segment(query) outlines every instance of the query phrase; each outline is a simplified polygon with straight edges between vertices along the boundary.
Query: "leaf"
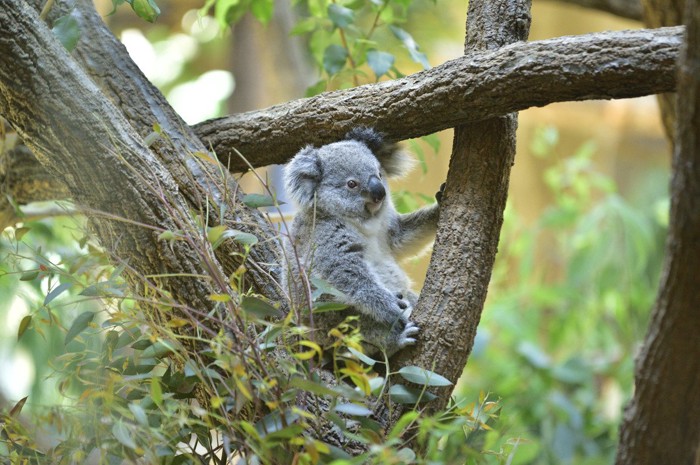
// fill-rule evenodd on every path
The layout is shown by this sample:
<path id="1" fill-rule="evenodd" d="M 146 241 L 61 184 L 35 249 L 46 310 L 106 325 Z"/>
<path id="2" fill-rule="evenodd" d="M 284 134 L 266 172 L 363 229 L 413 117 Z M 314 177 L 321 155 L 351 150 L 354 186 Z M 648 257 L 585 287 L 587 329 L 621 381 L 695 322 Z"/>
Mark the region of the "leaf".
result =
<path id="1" fill-rule="evenodd" d="M 348 308 L 347 304 L 336 302 L 323 302 L 314 305 L 313 310 L 314 314 L 318 313 L 322 313 L 335 311 L 339 311 Z"/>
<path id="2" fill-rule="evenodd" d="M 242 203 L 247 206 L 251 208 L 269 207 L 274 206 L 278 204 L 274 198 L 270 195 L 262 194 L 251 193 L 243 196 Z M 282 203 L 278 203 L 281 205 Z"/>
<path id="3" fill-rule="evenodd" d="M 323 66 L 325 71 L 330 75 L 337 74 L 344 67 L 348 57 L 348 53 L 346 49 L 339 45 L 335 44 L 331 44 L 324 50 L 323 59 Z"/>
<path id="4" fill-rule="evenodd" d="M 43 305 L 48 305 L 52 301 L 59 295 L 71 287 L 73 283 L 63 283 L 50 291 L 45 298 Z"/>
<path id="5" fill-rule="evenodd" d="M 401 416 L 387 436 L 387 440 L 400 438 L 406 428 L 420 417 L 420 413 L 416 411 L 410 411 Z"/>
<path id="6" fill-rule="evenodd" d="M 403 404 L 414 404 L 418 402 L 428 402 L 438 397 L 429 392 L 423 392 L 419 390 L 401 385 L 393 385 L 389 390 L 389 394 L 392 401 Z"/>
<path id="7" fill-rule="evenodd" d="M 157 18 L 160 14 L 160 10 L 154 0 L 127 0 L 130 4 L 135 13 L 141 18 L 149 22 L 153 23 Z"/>
<path id="8" fill-rule="evenodd" d="M 339 395 L 337 392 L 330 389 L 324 385 L 320 383 L 315 382 L 311 380 L 297 376 L 292 378 L 290 382 L 290 386 L 298 388 L 318 395 L 336 397 Z"/>
<path id="9" fill-rule="evenodd" d="M 153 377 L 151 380 L 150 392 L 152 400 L 156 405 L 160 407 L 163 401 L 162 388 L 158 377 Z"/>
<path id="10" fill-rule="evenodd" d="M 345 28 L 354 22 L 355 18 L 354 16 L 354 12 L 350 9 L 335 3 L 331 3 L 328 8 L 328 17 L 332 22 L 335 27 L 341 28 Z"/>
<path id="11" fill-rule="evenodd" d="M 64 345 L 66 345 L 76 337 L 79 333 L 83 331 L 94 318 L 96 313 L 89 311 L 87 311 L 77 316 L 66 335 L 64 341 Z"/>
<path id="12" fill-rule="evenodd" d="M 12 408 L 9 413 L 9 417 L 17 418 L 26 402 L 29 396 L 25 396 L 25 397 L 19 400 Z"/>
<path id="13" fill-rule="evenodd" d="M 61 43 L 70 53 L 76 46 L 81 34 L 80 26 L 77 20 L 70 13 L 57 19 L 54 23 L 52 30 L 52 32 Z"/>
<path id="14" fill-rule="evenodd" d="M 243 296 L 241 303 L 242 310 L 247 313 L 262 319 L 269 317 L 279 316 L 280 312 L 279 310 L 267 302 L 259 298 L 251 296 Z"/>
<path id="15" fill-rule="evenodd" d="M 259 21 L 263 24 L 268 24 L 273 15 L 274 11 L 274 0 L 254 0 L 251 4 L 251 12 L 254 16 Z"/>
<path id="16" fill-rule="evenodd" d="M 371 410 L 364 406 L 352 403 L 343 403 L 336 405 L 334 410 L 339 413 L 356 416 L 369 416 L 373 413 Z"/>
<path id="17" fill-rule="evenodd" d="M 19 326 L 17 339 L 19 340 L 28 328 L 32 320 L 32 316 L 30 315 L 25 315 L 27 316 L 23 317 L 21 321 Z"/>
<path id="18" fill-rule="evenodd" d="M 434 372 L 415 366 L 408 366 L 400 369 L 398 372 L 402 377 L 412 383 L 427 386 L 448 386 L 454 384 L 446 378 Z"/>
<path id="19" fill-rule="evenodd" d="M 137 447 L 135 442 L 131 435 L 127 426 L 119 418 L 115 423 L 112 429 L 112 432 L 115 438 L 123 445 L 131 449 L 135 449 Z"/>
<path id="20" fill-rule="evenodd" d="M 215 250 L 227 239 L 231 238 L 235 241 L 244 245 L 253 246 L 258 242 L 258 238 L 255 235 L 234 229 L 226 229 L 223 225 L 208 229 L 207 233 L 209 242 L 211 243 L 214 250 Z"/>
<path id="21" fill-rule="evenodd" d="M 395 60 L 395 56 L 389 53 L 372 49 L 367 52 L 366 56 L 367 62 L 369 66 L 375 74 L 377 79 L 386 74 L 394 64 Z"/>
<path id="22" fill-rule="evenodd" d="M 327 81 L 324 79 L 322 79 L 307 88 L 305 92 L 305 97 L 312 97 L 319 94 L 323 92 L 327 89 Z"/>
<path id="23" fill-rule="evenodd" d="M 348 350 L 356 357 L 361 361 L 367 365 L 372 366 L 378 362 L 359 351 L 351 347 L 348 347 Z"/>
<path id="24" fill-rule="evenodd" d="M 143 408 L 139 405 L 132 402 L 128 404 L 128 407 L 134 416 L 135 420 L 142 425 L 148 427 L 149 425 L 147 416 Z"/>
<path id="25" fill-rule="evenodd" d="M 317 300 L 320 296 L 324 294 L 334 296 L 340 299 L 345 299 L 347 298 L 344 293 L 338 290 L 326 281 L 320 278 L 316 277 L 312 277 L 310 280 L 314 288 L 315 288 L 312 294 L 312 299 Z"/>
<path id="26" fill-rule="evenodd" d="M 426 55 L 419 51 L 419 46 L 408 32 L 403 29 L 393 25 L 389 27 L 394 34 L 404 45 L 407 49 L 410 55 L 412 60 L 422 65 L 425 70 L 431 68 Z"/>
<path id="27" fill-rule="evenodd" d="M 20 278 L 20 281 L 31 281 L 38 277 L 39 273 L 38 271 L 27 271 L 22 274 Z"/>
<path id="28" fill-rule="evenodd" d="M 21 241 L 25 234 L 29 232 L 32 229 L 28 227 L 20 227 L 15 229 L 15 238 L 17 241 Z"/>

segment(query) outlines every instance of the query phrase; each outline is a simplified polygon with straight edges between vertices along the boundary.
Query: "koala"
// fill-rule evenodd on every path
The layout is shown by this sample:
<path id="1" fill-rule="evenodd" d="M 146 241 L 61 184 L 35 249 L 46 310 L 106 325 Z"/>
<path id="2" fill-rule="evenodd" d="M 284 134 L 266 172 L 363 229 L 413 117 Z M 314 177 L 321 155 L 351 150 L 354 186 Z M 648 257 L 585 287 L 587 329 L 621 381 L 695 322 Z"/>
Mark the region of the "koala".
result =
<path id="1" fill-rule="evenodd" d="M 286 191 L 298 207 L 285 248 L 287 267 L 284 284 L 295 304 L 303 304 L 308 298 L 299 277 L 302 269 L 311 277 L 320 277 L 345 296 L 323 296 L 350 306 L 344 310 L 312 314 L 313 326 L 320 331 L 315 340 L 325 344 L 327 331 L 341 323 L 349 315 L 357 315 L 365 349 L 369 353 L 384 351 L 388 356 L 413 343 L 419 330 L 409 319 L 418 296 L 410 289 L 411 281 L 399 265 L 398 261 L 421 250 L 435 237 L 439 210 L 439 202 L 407 214 L 397 214 L 390 195 L 386 178 L 403 175 L 413 161 L 393 143 L 386 142 L 378 132 L 369 128 L 356 128 L 348 133 L 344 140 L 317 148 L 310 146 L 303 148 L 284 168 Z"/>

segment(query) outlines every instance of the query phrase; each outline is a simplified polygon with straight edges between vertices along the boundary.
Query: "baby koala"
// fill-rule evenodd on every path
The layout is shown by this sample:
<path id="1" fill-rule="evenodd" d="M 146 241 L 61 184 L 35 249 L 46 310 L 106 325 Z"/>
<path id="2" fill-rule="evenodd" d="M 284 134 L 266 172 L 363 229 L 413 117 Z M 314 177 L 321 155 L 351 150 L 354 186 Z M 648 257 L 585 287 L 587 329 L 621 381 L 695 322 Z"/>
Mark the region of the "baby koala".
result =
<path id="1" fill-rule="evenodd" d="M 306 294 L 300 278 L 300 266 L 311 277 L 321 278 L 342 293 L 343 297 L 324 295 L 322 300 L 332 300 L 348 305 L 345 310 L 313 314 L 313 326 L 320 331 L 314 338 L 321 343 L 327 341 L 327 332 L 351 315 L 359 316 L 359 328 L 369 354 L 380 350 L 389 355 L 414 342 L 419 329 L 408 319 L 418 296 L 410 290 L 410 280 L 397 261 L 421 251 L 435 236 L 439 212 L 438 202 L 408 214 L 397 214 L 390 196 L 387 178 L 402 175 L 410 166 L 412 159 L 399 150 L 397 144 L 385 142 L 380 134 L 369 128 L 356 128 L 348 133 L 344 140 L 317 148 L 310 146 L 304 148 L 285 166 L 284 175 L 287 192 L 298 205 L 298 211 L 291 228 L 291 239 L 285 243 L 287 268 L 284 285 L 297 305 L 304 303 Z"/>

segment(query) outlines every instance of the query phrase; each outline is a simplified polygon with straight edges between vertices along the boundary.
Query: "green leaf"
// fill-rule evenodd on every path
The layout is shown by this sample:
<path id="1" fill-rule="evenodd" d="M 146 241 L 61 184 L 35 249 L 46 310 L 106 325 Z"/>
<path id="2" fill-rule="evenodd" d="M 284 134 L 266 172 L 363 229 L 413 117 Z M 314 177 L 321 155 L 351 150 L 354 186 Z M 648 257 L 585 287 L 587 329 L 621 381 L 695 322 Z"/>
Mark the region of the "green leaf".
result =
<path id="1" fill-rule="evenodd" d="M 112 432 L 115 438 L 123 445 L 128 448 L 132 449 L 136 449 L 136 444 L 130 433 L 128 428 L 120 418 L 115 423 L 112 429 Z"/>
<path id="2" fill-rule="evenodd" d="M 53 33 L 56 37 L 69 52 L 73 50 L 77 44 L 81 34 L 80 26 L 77 20 L 70 13 L 57 19 L 54 23 L 52 30 Z"/>
<path id="3" fill-rule="evenodd" d="M 320 296 L 324 294 L 334 296 L 340 299 L 346 299 L 345 294 L 335 288 L 328 282 L 320 278 L 316 277 L 312 277 L 310 280 L 314 288 L 312 295 L 312 300 L 317 300 Z"/>
<path id="4" fill-rule="evenodd" d="M 387 436 L 387 440 L 400 438 L 406 428 L 420 417 L 420 413 L 416 411 L 410 411 L 401 416 L 401 417 L 395 424 L 394 426 Z"/>
<path id="5" fill-rule="evenodd" d="M 23 317 L 21 321 L 19 326 L 17 339 L 19 340 L 28 328 L 32 320 L 32 316 L 30 315 L 25 315 L 27 316 Z"/>
<path id="6" fill-rule="evenodd" d="M 392 54 L 385 52 L 372 49 L 367 52 L 366 56 L 367 62 L 369 66 L 375 74 L 377 79 L 386 74 L 394 64 L 395 58 Z"/>
<path id="7" fill-rule="evenodd" d="M 39 273 L 38 271 L 27 271 L 22 274 L 20 278 L 20 281 L 31 281 L 38 277 Z"/>
<path id="8" fill-rule="evenodd" d="M 15 234 L 15 238 L 17 241 L 21 241 L 25 234 L 29 232 L 32 229 L 28 227 L 20 227 L 15 229 L 14 234 Z"/>
<path id="9" fill-rule="evenodd" d="M 9 416 L 13 418 L 17 418 L 26 402 L 28 396 L 25 396 L 25 397 L 19 400 L 12 408 L 9 413 Z"/>
<path id="10" fill-rule="evenodd" d="M 365 406 L 352 403 L 343 403 L 336 405 L 334 410 L 339 413 L 356 416 L 370 416 L 373 412 Z"/>
<path id="11" fill-rule="evenodd" d="M 337 74 L 344 67 L 348 57 L 348 53 L 346 49 L 339 45 L 335 44 L 331 44 L 324 50 L 323 59 L 323 66 L 326 72 L 331 75 Z"/>
<path id="12" fill-rule="evenodd" d="M 151 380 L 150 392 L 152 400 L 156 405 L 160 407 L 163 401 L 162 388 L 158 377 L 152 377 Z"/>
<path id="13" fill-rule="evenodd" d="M 429 392 L 424 392 L 417 389 L 407 387 L 403 385 L 393 385 L 389 390 L 389 394 L 392 401 L 403 404 L 414 404 L 418 402 L 428 402 L 438 397 Z"/>
<path id="14" fill-rule="evenodd" d="M 66 345 L 76 337 L 80 333 L 84 330 L 95 317 L 95 312 L 88 311 L 77 316 L 66 335 L 64 341 L 64 345 Z"/>
<path id="15" fill-rule="evenodd" d="M 354 16 L 354 12 L 350 9 L 335 3 L 331 3 L 328 8 L 328 17 L 332 22 L 335 27 L 341 28 L 345 28 L 354 22 L 355 18 Z"/>
<path id="16" fill-rule="evenodd" d="M 160 10 L 154 0 L 127 0 L 136 14 L 143 19 L 149 22 L 153 23 L 157 18 L 160 14 Z"/>
<path id="17" fill-rule="evenodd" d="M 298 388 L 318 395 L 336 397 L 340 394 L 330 389 L 324 385 L 308 379 L 297 376 L 292 378 L 290 382 L 290 386 Z"/>
<path id="18" fill-rule="evenodd" d="M 47 305 L 62 293 L 71 287 L 73 283 L 63 283 L 50 291 L 45 298 L 43 305 Z"/>
<path id="19" fill-rule="evenodd" d="M 243 196 L 242 203 L 251 208 L 269 207 L 284 204 L 282 203 L 277 203 L 275 199 L 271 195 L 251 193 Z"/>
<path id="20" fill-rule="evenodd" d="M 129 409 L 133 414 L 136 421 L 142 425 L 148 427 L 149 425 L 147 416 L 144 409 L 139 405 L 132 402 L 128 404 Z"/>
<path id="21" fill-rule="evenodd" d="M 262 24 L 268 24 L 273 15 L 274 9 L 274 0 L 254 0 L 251 4 L 251 11 L 255 18 L 259 20 Z"/>
<path id="22" fill-rule="evenodd" d="M 280 311 L 269 303 L 259 298 L 251 296 L 243 296 L 241 303 L 242 310 L 247 313 L 262 319 L 270 317 L 280 316 Z"/>
<path id="23" fill-rule="evenodd" d="M 314 314 L 319 313 L 338 311 L 348 308 L 348 305 L 346 304 L 335 302 L 323 302 L 314 305 L 313 312 Z"/>
<path id="24" fill-rule="evenodd" d="M 422 65 L 424 69 L 428 69 L 431 67 L 425 54 L 419 51 L 419 46 L 408 32 L 403 29 L 393 25 L 389 27 L 394 34 L 404 45 L 407 49 L 410 55 L 412 60 Z"/>
<path id="25" fill-rule="evenodd" d="M 364 363 L 370 366 L 372 366 L 378 362 L 359 351 L 353 348 L 349 347 L 348 346 L 348 350 L 356 357 Z"/>
<path id="26" fill-rule="evenodd" d="M 403 378 L 415 384 L 430 386 L 448 386 L 454 384 L 444 377 L 434 372 L 415 366 L 408 366 L 400 369 L 398 372 Z"/>

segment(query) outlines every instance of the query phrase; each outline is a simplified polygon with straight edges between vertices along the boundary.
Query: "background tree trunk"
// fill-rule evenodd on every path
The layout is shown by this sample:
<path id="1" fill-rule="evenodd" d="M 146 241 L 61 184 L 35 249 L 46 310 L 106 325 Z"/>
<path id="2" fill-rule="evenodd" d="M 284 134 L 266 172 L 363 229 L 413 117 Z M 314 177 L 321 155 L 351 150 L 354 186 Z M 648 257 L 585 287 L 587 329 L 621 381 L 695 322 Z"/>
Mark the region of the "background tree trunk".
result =
<path id="1" fill-rule="evenodd" d="M 678 121 L 671 186 L 671 211 L 669 233 L 666 248 L 666 258 L 659 292 L 646 338 L 636 366 L 636 389 L 633 400 L 627 408 L 621 429 L 620 442 L 616 464 L 621 465 L 671 464 L 690 465 L 697 463 L 700 441 L 700 295 L 700 274 L 697 267 L 700 262 L 700 0 L 689 0 L 686 10 L 687 38 L 679 68 Z"/>

